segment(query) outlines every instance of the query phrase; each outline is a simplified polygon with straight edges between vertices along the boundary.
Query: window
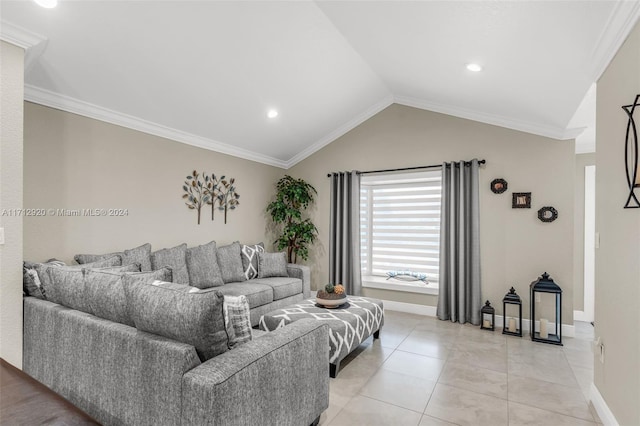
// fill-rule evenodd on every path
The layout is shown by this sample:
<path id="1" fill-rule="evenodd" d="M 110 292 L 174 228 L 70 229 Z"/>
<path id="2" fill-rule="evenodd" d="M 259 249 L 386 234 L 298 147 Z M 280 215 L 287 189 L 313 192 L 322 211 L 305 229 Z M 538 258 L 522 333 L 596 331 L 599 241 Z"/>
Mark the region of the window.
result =
<path id="1" fill-rule="evenodd" d="M 439 243 L 441 192 L 441 170 L 377 175 L 362 175 L 361 182 L 360 217 L 361 239 L 361 257 L 363 286 L 426 293 L 437 293 L 439 274 Z M 387 280 L 387 274 L 391 271 L 408 271 L 427 274 L 428 285 L 421 281 Z"/>

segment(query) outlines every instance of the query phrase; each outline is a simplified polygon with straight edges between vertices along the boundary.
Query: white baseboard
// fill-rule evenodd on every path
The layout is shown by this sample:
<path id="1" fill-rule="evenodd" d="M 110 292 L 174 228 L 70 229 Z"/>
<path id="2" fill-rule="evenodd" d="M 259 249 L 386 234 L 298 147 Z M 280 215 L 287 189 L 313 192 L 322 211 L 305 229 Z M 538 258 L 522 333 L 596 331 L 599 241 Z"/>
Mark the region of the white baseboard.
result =
<path id="1" fill-rule="evenodd" d="M 400 302 L 387 300 L 383 300 L 384 309 L 427 316 L 436 317 L 436 313 L 437 307 Z M 575 329 L 574 325 L 562 324 L 562 335 L 565 337 L 575 337 Z M 523 318 L 523 325 L 522 323 L 523 333 L 530 332 L 530 320 Z M 496 327 L 501 328 L 503 321 L 503 317 L 500 315 L 495 315 Z M 555 323 L 549 323 L 549 328 L 555 328 Z M 539 324 L 537 320 L 535 324 Z"/>
<path id="2" fill-rule="evenodd" d="M 590 392 L 590 398 L 593 405 L 604 426 L 619 426 L 619 424 L 600 393 L 594 383 L 591 383 Z"/>
<path id="3" fill-rule="evenodd" d="M 567 324 L 562 324 L 562 337 L 575 337 L 575 326 Z M 531 330 L 531 320 L 523 318 L 522 325 L 523 333 L 525 332 L 529 333 Z M 503 323 L 503 316 L 499 315 L 495 316 L 496 327 L 501 327 Z M 549 322 L 548 326 L 550 330 L 555 328 L 555 323 Z M 536 321 L 536 326 L 539 326 L 539 321 Z"/>
<path id="4" fill-rule="evenodd" d="M 383 300 L 384 309 L 409 313 L 426 316 L 435 317 L 437 308 L 434 306 L 421 305 L 401 302 L 387 300 Z"/>
<path id="5" fill-rule="evenodd" d="M 576 321 L 587 322 L 591 322 L 594 320 L 593 319 L 588 317 L 585 313 L 584 311 L 573 311 L 573 320 Z"/>

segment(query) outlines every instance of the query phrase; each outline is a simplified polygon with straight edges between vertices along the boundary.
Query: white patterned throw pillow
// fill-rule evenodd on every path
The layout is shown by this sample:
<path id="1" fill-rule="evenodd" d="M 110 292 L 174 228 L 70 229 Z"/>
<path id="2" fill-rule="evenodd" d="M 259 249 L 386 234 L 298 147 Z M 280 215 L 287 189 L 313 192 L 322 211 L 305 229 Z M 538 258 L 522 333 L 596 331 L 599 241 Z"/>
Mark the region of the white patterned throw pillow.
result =
<path id="1" fill-rule="evenodd" d="M 265 253 L 264 245 L 261 241 L 260 243 L 253 245 L 242 245 L 242 251 L 241 249 L 242 257 L 243 270 L 246 280 L 254 279 L 258 277 L 258 253 Z"/>
<path id="2" fill-rule="evenodd" d="M 232 348 L 238 345 L 252 340 L 252 331 L 250 319 L 250 310 L 248 302 L 244 295 L 238 296 L 229 296 L 225 295 L 224 300 L 223 307 L 225 326 L 227 330 L 228 340 L 228 347 Z"/>

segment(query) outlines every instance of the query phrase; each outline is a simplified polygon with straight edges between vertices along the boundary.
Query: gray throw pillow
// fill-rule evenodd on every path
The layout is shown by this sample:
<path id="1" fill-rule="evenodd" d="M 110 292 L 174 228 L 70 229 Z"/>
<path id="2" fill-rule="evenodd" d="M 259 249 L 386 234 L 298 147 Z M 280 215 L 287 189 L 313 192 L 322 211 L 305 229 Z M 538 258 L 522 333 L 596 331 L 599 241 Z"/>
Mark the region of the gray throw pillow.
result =
<path id="1" fill-rule="evenodd" d="M 210 243 L 186 249 L 186 261 L 190 285 L 202 289 L 211 287 L 220 286 L 224 284 L 221 271 L 217 261 L 217 250 L 215 241 L 211 241 Z"/>
<path id="2" fill-rule="evenodd" d="M 84 284 L 84 274 L 82 269 L 63 267 L 52 267 L 47 269 L 46 273 L 48 274 L 51 285 L 47 290 L 48 300 L 70 308 L 89 313 L 92 313 L 90 305 L 85 297 Z"/>
<path id="3" fill-rule="evenodd" d="M 135 248 L 126 250 L 122 252 L 116 252 L 102 255 L 86 254 L 78 254 L 74 256 L 74 260 L 79 264 L 83 265 L 107 259 L 116 255 L 122 257 L 122 265 L 127 265 L 136 263 L 140 263 L 142 271 L 151 271 L 151 245 L 147 243 Z"/>
<path id="4" fill-rule="evenodd" d="M 224 295 L 224 316 L 226 329 L 229 340 L 228 345 L 230 349 L 239 344 L 246 343 L 252 339 L 252 329 L 250 319 L 250 308 L 247 300 L 244 295 L 238 296 L 232 296 Z"/>
<path id="5" fill-rule="evenodd" d="M 153 270 L 157 270 L 165 266 L 171 267 L 173 272 L 173 282 L 183 284 L 189 284 L 189 278 L 186 261 L 186 251 L 187 245 L 184 243 L 175 247 L 159 250 L 151 253 L 151 265 Z"/>
<path id="6" fill-rule="evenodd" d="M 152 271 L 151 252 L 151 244 L 147 243 L 137 247 L 126 250 L 122 253 L 122 264 L 126 265 L 134 263 L 140 263 L 141 267 L 141 271 Z"/>
<path id="7" fill-rule="evenodd" d="M 68 302 L 62 294 L 61 296 L 58 287 L 52 278 L 47 272 L 50 269 L 59 268 L 63 268 L 67 270 L 75 270 L 80 271 L 84 268 L 103 268 L 121 266 L 121 257 L 116 255 L 107 259 L 82 265 L 65 265 L 61 262 L 54 262 L 40 263 L 33 265 L 36 271 L 40 280 L 42 289 L 46 299 L 55 303 L 62 304 L 66 306 L 73 307 L 61 302 L 65 300 Z"/>
<path id="8" fill-rule="evenodd" d="M 122 257 L 123 253 L 121 252 L 115 252 L 111 253 L 98 255 L 92 254 L 77 254 L 74 256 L 74 260 L 81 265 L 100 261 L 108 259 L 114 256 L 118 256 Z"/>
<path id="9" fill-rule="evenodd" d="M 23 291 L 26 295 L 35 297 L 46 300 L 46 291 L 42 284 L 37 271 L 36 270 L 36 263 L 25 261 L 23 263 Z M 65 262 L 54 260 L 48 260 L 45 264 L 52 266 L 65 266 Z"/>
<path id="10" fill-rule="evenodd" d="M 278 277 L 288 277 L 286 253 L 282 252 L 274 253 L 264 253 L 258 253 L 259 261 L 259 269 L 258 267 L 259 278 Z"/>
<path id="11" fill-rule="evenodd" d="M 258 277 L 258 253 L 260 252 L 265 253 L 264 245 L 261 241 L 260 243 L 253 245 L 242 245 L 241 252 L 243 271 L 246 280 L 254 279 Z"/>
<path id="12" fill-rule="evenodd" d="M 219 265 L 224 283 L 237 282 L 245 281 L 244 271 L 243 271 L 241 255 L 241 244 L 237 241 L 229 245 L 220 247 L 217 250 L 218 265 Z"/>
<path id="13" fill-rule="evenodd" d="M 163 268 L 157 271 L 147 272 L 139 272 L 138 266 L 138 272 L 132 271 L 123 271 L 119 272 L 100 269 L 85 269 L 85 296 L 89 304 L 94 315 L 118 323 L 134 326 L 134 324 L 128 309 L 127 300 L 124 289 L 125 281 L 131 282 L 150 283 L 156 280 L 169 281 L 172 279 L 170 268 Z M 131 266 L 123 267 L 124 268 L 131 268 Z"/>
<path id="14" fill-rule="evenodd" d="M 143 331 L 159 335 L 185 343 L 193 345 L 202 362 L 221 354 L 227 350 L 227 333 L 225 327 L 223 313 L 223 296 L 213 288 L 204 290 L 186 286 L 180 286 L 164 287 L 161 282 L 154 285 L 148 285 L 140 283 L 127 283 L 124 287 L 133 320 L 137 329 Z"/>

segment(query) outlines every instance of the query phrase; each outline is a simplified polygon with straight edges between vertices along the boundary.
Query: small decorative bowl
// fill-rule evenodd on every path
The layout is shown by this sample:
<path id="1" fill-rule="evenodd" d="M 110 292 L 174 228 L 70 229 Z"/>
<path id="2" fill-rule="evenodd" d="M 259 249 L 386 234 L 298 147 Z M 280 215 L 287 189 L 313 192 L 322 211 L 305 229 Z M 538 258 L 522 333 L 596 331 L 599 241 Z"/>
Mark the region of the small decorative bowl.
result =
<path id="1" fill-rule="evenodd" d="M 317 297 L 316 298 L 316 303 L 326 308 L 336 308 L 341 305 L 347 302 L 347 297 L 348 296 L 344 295 L 340 298 L 330 299 L 325 299 Z"/>

